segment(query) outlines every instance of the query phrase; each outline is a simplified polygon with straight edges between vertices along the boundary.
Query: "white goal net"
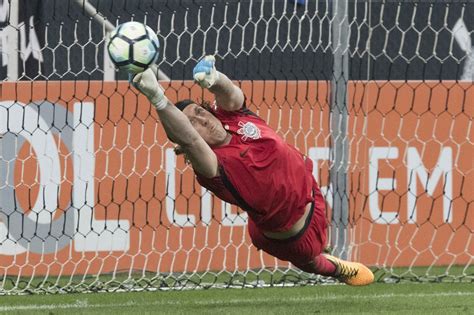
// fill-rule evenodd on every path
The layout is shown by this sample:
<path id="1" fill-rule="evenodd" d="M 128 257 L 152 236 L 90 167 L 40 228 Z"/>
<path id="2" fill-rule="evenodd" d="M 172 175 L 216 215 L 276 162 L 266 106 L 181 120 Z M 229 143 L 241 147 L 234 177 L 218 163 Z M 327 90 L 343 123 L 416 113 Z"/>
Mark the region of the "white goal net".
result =
<path id="1" fill-rule="evenodd" d="M 125 73 L 114 72 L 104 51 L 108 33 L 115 25 L 132 20 L 143 22 L 157 32 L 162 46 L 159 61 L 162 83 L 170 100 L 211 98 L 191 81 L 193 65 L 206 54 L 215 54 L 218 68 L 243 88 L 249 108 L 266 120 L 283 138 L 309 156 L 315 163 L 314 175 L 326 197 L 330 230 L 328 251 L 369 265 L 375 272 L 377 281 L 474 281 L 474 174 L 473 170 L 474 60 L 474 4 L 469 1 L 288 1 L 284 0 L 210 1 L 92 1 L 78 0 L 54 1 L 0 0 L 0 294 L 39 292 L 71 292 L 311 284 L 329 280 L 307 274 L 254 248 L 248 238 L 246 213 L 216 198 L 197 184 L 191 168 L 175 155 L 156 114 L 144 97 L 131 90 Z"/>

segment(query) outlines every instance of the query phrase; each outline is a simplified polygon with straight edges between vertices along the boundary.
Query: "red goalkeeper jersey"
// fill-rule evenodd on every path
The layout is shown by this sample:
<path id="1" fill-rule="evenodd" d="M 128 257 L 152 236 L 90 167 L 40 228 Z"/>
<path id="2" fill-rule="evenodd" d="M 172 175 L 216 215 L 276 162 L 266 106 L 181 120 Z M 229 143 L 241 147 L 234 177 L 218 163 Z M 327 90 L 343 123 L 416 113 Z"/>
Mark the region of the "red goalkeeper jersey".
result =
<path id="1" fill-rule="evenodd" d="M 247 212 L 250 218 L 258 228 L 268 231 L 286 231 L 303 215 L 306 205 L 313 200 L 313 189 L 319 189 L 315 183 L 312 174 L 313 163 L 292 146 L 288 144 L 271 128 L 260 118 L 244 107 L 238 111 L 231 112 L 218 108 L 214 110 L 214 114 L 222 123 L 224 127 L 232 136 L 230 143 L 223 146 L 212 148 L 217 156 L 220 170 L 220 176 L 209 179 L 197 174 L 198 182 L 203 186 L 225 201 L 237 205 Z"/>

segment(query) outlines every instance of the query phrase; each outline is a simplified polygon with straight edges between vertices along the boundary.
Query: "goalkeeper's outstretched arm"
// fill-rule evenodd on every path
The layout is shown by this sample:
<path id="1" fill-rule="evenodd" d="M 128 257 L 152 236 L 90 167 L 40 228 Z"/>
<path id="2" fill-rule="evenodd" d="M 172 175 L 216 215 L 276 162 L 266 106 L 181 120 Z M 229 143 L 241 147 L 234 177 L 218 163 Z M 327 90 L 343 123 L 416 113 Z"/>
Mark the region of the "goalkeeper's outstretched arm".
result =
<path id="1" fill-rule="evenodd" d="M 224 74 L 216 70 L 215 65 L 215 60 L 214 56 L 206 56 L 194 67 L 193 74 L 195 80 L 201 87 L 209 89 L 209 91 L 215 95 L 217 105 L 228 111 L 232 111 L 239 110 L 242 106 L 244 102 L 244 95 L 241 89 L 237 86 Z"/>
<path id="2" fill-rule="evenodd" d="M 151 68 L 145 71 L 136 75 L 133 79 L 133 85 L 145 95 L 156 109 L 168 137 L 172 141 L 178 144 L 185 152 L 195 171 L 209 178 L 214 177 L 218 175 L 218 163 L 216 155 L 209 146 L 194 128 L 187 117 L 167 99 L 162 88 L 157 81 L 155 73 Z"/>

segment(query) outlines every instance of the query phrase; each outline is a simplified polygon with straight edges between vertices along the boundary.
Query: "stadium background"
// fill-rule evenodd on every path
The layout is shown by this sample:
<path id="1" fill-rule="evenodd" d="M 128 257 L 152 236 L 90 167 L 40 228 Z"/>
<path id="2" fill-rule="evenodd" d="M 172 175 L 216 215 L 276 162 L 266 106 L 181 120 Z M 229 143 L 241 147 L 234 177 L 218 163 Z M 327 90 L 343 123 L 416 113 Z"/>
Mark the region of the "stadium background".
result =
<path id="1" fill-rule="evenodd" d="M 472 123 L 473 71 L 468 65 L 470 58 L 453 37 L 452 27 L 461 19 L 468 30 L 474 29 L 474 13 L 470 2 L 378 2 L 349 2 L 347 19 L 352 35 L 349 39 L 348 72 L 334 74 L 334 54 L 331 38 L 331 3 L 308 1 L 306 7 L 283 1 L 229 1 L 225 3 L 206 1 L 111 1 L 90 1 L 100 13 L 115 24 L 134 19 L 157 27 L 163 49 L 160 69 L 173 81 L 166 94 L 173 100 L 184 97 L 201 98 L 204 94 L 189 82 L 194 64 L 204 54 L 218 55 L 217 67 L 241 84 L 254 109 L 285 137 L 319 163 L 315 175 L 329 196 L 329 208 L 338 197 L 343 205 L 347 199 L 349 211 L 346 217 L 335 217 L 330 210 L 327 216 L 334 230 L 349 234 L 342 241 L 341 253 L 363 261 L 395 278 L 436 279 L 446 274 L 454 279 L 473 279 L 469 269 L 473 258 L 472 169 L 472 136 L 469 132 Z M 152 281 L 138 286 L 161 286 L 162 277 L 171 278 L 174 286 L 183 286 L 178 274 L 208 272 L 215 278 L 224 269 L 231 279 L 235 269 L 260 275 L 262 268 L 280 267 L 287 274 L 289 266 L 248 248 L 244 214 L 234 207 L 230 208 L 200 191 L 182 160 L 175 160 L 162 131 L 156 129 L 156 116 L 145 101 L 131 92 L 126 82 L 103 82 L 104 28 L 73 1 L 19 1 L 19 40 L 18 84 L 3 82 L 2 101 L 15 100 L 27 105 L 46 119 L 49 126 L 61 133 L 66 146 L 62 166 L 67 185 L 61 185 L 64 197 L 54 215 L 55 227 L 44 224 L 42 228 L 18 212 L 28 213 L 39 189 L 35 179 L 19 168 L 36 169 L 28 139 L 8 128 L 2 132 L 2 183 L 2 222 L 10 222 L 8 236 L 4 234 L 2 263 L 3 275 L 27 277 L 49 273 L 63 275 L 91 273 L 100 278 L 100 273 L 156 271 Z M 339 169 L 329 164 L 336 143 L 333 117 L 342 113 L 349 116 L 345 146 L 351 144 L 351 158 Z M 442 175 L 436 179 L 431 194 L 423 191 L 430 183 L 415 183 L 415 204 L 424 209 L 414 223 L 410 222 L 409 202 L 411 185 L 409 156 L 414 177 L 424 178 L 418 160 L 435 175 L 438 164 Z M 71 181 L 87 190 L 88 181 L 76 183 L 73 174 L 88 169 L 75 164 L 90 162 L 90 152 L 95 152 L 94 189 L 90 197 L 73 196 Z M 79 149 L 86 154 L 73 161 L 66 158 L 73 145 L 74 133 L 85 138 L 95 137 L 95 147 L 86 141 Z M 78 229 L 73 220 L 79 211 L 106 223 L 96 232 L 90 224 Z M 367 182 L 370 175 L 371 157 L 378 154 L 385 165 L 377 169 L 376 182 L 386 180 L 374 189 Z M 348 174 L 347 190 L 333 192 L 329 187 L 334 172 Z M 9 82 L 5 48 L 3 44 L 0 77 Z M 348 87 L 342 97 L 348 100 L 335 105 L 333 91 L 339 87 Z M 379 218 L 369 209 L 370 195 L 381 195 L 374 202 L 380 206 Z M 10 106 L 9 114 L 23 115 L 23 110 Z M 340 234 L 332 234 L 332 245 L 338 248 Z M 101 245 L 96 235 L 112 235 Z M 177 169 L 173 185 L 168 184 L 175 165 Z M 446 198 L 446 184 L 451 178 L 451 194 Z M 205 277 L 199 276 L 191 282 L 200 286 Z M 461 273 L 452 275 L 455 265 L 461 265 Z M 15 251 L 18 244 L 31 252 Z M 429 270 L 417 271 L 414 266 L 427 266 Z M 400 266 L 409 267 L 408 271 L 393 270 Z M 18 228 L 27 221 L 31 229 Z M 8 25 L 7 14 L 4 19 L 0 27 Z M 435 266 L 446 266 L 441 270 L 430 270 Z M 118 74 L 117 79 L 126 79 L 126 74 Z M 237 286 L 246 279 L 237 277 Z M 39 54 L 35 47 L 45 47 Z M 75 250 L 70 245 L 74 238 Z"/>
<path id="2" fill-rule="evenodd" d="M 290 36 L 290 43 L 296 46 L 297 41 L 308 42 L 309 22 L 304 20 L 299 29 L 298 21 L 306 12 L 316 11 L 316 1 L 308 1 L 307 8 L 299 4 L 294 11 L 292 6 L 284 1 L 266 2 L 261 14 L 260 1 L 240 1 L 241 9 L 237 15 L 238 1 L 226 1 L 227 5 L 212 1 L 123 1 L 102 0 L 89 2 L 111 22 L 124 22 L 133 19 L 143 21 L 146 14 L 147 25 L 161 26 L 158 34 L 164 42 L 166 61 L 160 63 L 161 69 L 171 78 L 177 80 L 190 79 L 195 60 L 204 53 L 228 54 L 230 58 L 219 58 L 217 66 L 237 80 L 329 80 L 332 75 L 332 55 L 323 51 L 328 46 L 330 38 L 330 17 L 323 15 L 332 10 L 325 1 L 318 1 L 318 13 L 312 23 L 319 22 L 320 26 L 312 30 L 312 47 L 305 50 L 300 47 L 293 48 L 289 45 L 282 49 L 270 49 L 276 44 L 275 39 L 286 42 L 286 37 Z M 357 1 L 348 7 L 348 21 L 367 19 L 373 20 L 371 39 L 367 44 L 369 26 L 358 29 L 359 38 L 351 36 L 350 51 L 370 51 L 372 56 L 368 54 L 352 56 L 349 75 L 351 80 L 459 80 L 463 72 L 464 62 L 458 62 L 467 54 L 453 39 L 449 31 L 461 17 L 469 31 L 474 29 L 472 3 L 460 1 L 445 2 L 423 1 L 417 3 L 416 20 L 412 17 L 414 2 L 376 1 L 370 5 L 370 15 L 366 15 L 366 1 Z M 97 46 L 99 55 L 103 54 L 103 45 L 98 45 L 103 39 L 103 27 L 72 1 L 20 1 L 20 22 L 25 23 L 25 41 L 29 44 L 29 29 L 33 24 L 40 47 L 44 47 L 45 40 L 56 45 L 42 51 L 43 62 L 39 63 L 34 54 L 27 54 L 24 70 L 21 62 L 19 72 L 24 74 L 23 80 L 103 80 L 100 69 L 103 65 L 101 58 L 96 63 L 94 58 L 83 58 L 81 49 L 64 49 L 69 46 L 85 45 L 84 54 L 91 56 L 95 55 Z M 401 30 L 407 29 L 413 24 L 419 30 L 426 29 L 426 22 L 430 20 L 432 31 L 424 31 L 418 48 L 418 34 L 412 30 L 404 33 L 404 46 L 400 50 L 402 31 L 387 31 L 397 23 Z M 268 22 L 273 10 L 279 17 L 285 6 L 289 7 L 282 19 L 290 21 L 291 27 L 277 26 L 276 18 Z M 243 23 L 248 24 L 244 31 L 232 32 L 232 40 L 229 41 L 230 30 L 243 27 L 235 26 L 236 18 Z M 6 78 L 6 68 L 4 63 L 0 70 L 0 77 Z M 261 37 L 268 31 L 266 46 Z M 408 58 L 397 58 L 393 63 L 389 59 L 401 55 Z M 368 58 L 373 65 L 367 74 Z M 385 25 L 379 25 L 381 12 Z M 258 38 L 256 47 L 253 47 L 254 35 Z M 445 30 L 436 35 L 436 30 L 442 30 L 446 22 Z M 353 23 L 351 31 L 356 31 L 357 25 Z M 183 36 L 176 36 L 183 33 L 186 26 L 188 31 Z M 440 58 L 432 58 L 434 50 Z M 0 25 L 6 26 L 5 19 Z M 279 29 L 279 37 L 274 33 Z M 57 45 L 61 36 L 61 45 Z M 226 27 L 222 28 L 225 19 Z"/>

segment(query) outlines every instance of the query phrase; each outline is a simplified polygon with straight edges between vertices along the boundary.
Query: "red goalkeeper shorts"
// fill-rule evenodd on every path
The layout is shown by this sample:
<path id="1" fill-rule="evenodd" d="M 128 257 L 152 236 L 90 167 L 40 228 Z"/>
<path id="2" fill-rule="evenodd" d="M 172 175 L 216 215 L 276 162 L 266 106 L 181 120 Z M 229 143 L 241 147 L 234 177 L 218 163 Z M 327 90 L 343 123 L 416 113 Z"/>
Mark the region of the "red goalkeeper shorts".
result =
<path id="1" fill-rule="evenodd" d="M 316 256 L 320 255 L 326 245 L 327 235 L 326 237 L 327 224 L 325 214 L 325 204 L 323 198 L 318 188 L 309 214 L 302 232 L 288 239 L 282 240 L 278 240 L 267 238 L 249 217 L 248 227 L 250 236 L 255 247 L 281 260 L 289 261 L 297 267 L 306 265 L 311 262 Z"/>

